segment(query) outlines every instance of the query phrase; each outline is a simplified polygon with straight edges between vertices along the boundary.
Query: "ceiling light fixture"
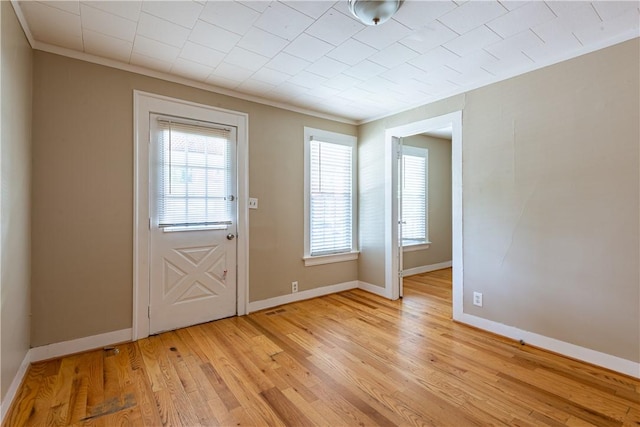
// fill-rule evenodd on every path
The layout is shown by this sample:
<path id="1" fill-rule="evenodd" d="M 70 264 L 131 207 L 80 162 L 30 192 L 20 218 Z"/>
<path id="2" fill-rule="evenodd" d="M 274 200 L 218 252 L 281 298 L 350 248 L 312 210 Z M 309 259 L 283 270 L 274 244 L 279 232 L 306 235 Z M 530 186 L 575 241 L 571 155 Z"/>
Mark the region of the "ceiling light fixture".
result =
<path id="1" fill-rule="evenodd" d="M 348 0 L 349 9 L 353 15 L 366 25 L 372 26 L 384 23 L 394 15 L 400 7 L 403 0 Z"/>

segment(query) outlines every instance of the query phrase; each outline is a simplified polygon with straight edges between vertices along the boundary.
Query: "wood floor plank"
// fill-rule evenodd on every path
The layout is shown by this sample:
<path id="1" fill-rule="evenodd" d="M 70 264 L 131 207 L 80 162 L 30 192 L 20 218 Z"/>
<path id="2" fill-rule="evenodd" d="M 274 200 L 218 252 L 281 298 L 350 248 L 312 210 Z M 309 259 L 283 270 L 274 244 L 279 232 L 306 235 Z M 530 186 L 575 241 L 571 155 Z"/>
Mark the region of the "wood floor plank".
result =
<path id="1" fill-rule="evenodd" d="M 165 333 L 107 350 L 99 350 L 34 364 L 29 369 L 2 426 L 85 426 L 90 427 L 133 426 L 382 426 L 569 426 L 640 427 L 640 380 L 563 357 L 451 321 L 451 268 L 405 278 L 404 298 L 395 302 L 357 289 Z"/>

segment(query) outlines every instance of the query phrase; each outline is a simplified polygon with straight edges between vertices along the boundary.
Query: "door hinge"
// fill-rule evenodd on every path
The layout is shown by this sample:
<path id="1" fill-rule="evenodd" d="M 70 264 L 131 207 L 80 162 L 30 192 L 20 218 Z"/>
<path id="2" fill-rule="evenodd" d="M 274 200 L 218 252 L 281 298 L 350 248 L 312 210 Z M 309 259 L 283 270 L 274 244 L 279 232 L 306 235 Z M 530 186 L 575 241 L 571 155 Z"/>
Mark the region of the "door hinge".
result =
<path id="1" fill-rule="evenodd" d="M 150 320 L 150 306 L 148 306 L 148 317 Z"/>
<path id="2" fill-rule="evenodd" d="M 148 228 L 150 231 L 151 227 L 151 218 L 149 218 L 148 221 Z"/>

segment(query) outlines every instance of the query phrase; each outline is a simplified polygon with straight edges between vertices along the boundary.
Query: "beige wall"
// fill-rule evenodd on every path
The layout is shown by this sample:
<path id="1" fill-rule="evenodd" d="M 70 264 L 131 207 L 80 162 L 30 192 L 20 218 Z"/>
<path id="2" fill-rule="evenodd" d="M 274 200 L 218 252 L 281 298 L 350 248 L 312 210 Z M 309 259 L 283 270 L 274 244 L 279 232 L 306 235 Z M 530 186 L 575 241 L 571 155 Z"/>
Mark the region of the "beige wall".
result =
<path id="1" fill-rule="evenodd" d="M 424 148 L 428 149 L 428 224 L 430 245 L 428 249 L 413 251 L 405 251 L 403 255 L 403 270 L 452 261 L 452 206 L 451 141 L 449 140 L 422 135 L 416 135 L 402 139 L 404 145 Z"/>
<path id="2" fill-rule="evenodd" d="M 358 181 L 359 241 L 360 256 L 358 262 L 358 279 L 366 283 L 379 286 L 384 286 L 384 268 L 385 246 L 384 233 L 385 227 L 384 190 L 384 129 L 383 124 L 379 121 L 364 126 L 360 126 L 358 130 L 358 168 L 359 172 Z"/>
<path id="3" fill-rule="evenodd" d="M 251 197 L 259 197 L 259 210 L 250 211 L 250 300 L 254 301 L 290 293 L 291 281 L 298 280 L 300 290 L 357 280 L 357 261 L 304 268 L 303 262 L 303 127 L 307 126 L 356 135 L 355 126 L 317 118 L 110 68 L 37 51 L 35 55 L 34 85 L 33 168 L 33 310 L 32 345 L 36 346 L 132 327 L 133 91 L 135 89 L 249 113 L 249 185 Z"/>
<path id="4" fill-rule="evenodd" d="M 1 269 L 0 288 L 1 314 L 0 318 L 1 352 L 0 390 L 3 399 L 29 348 L 30 336 L 30 223 L 31 161 L 32 52 L 16 17 L 10 2 L 2 1 L 0 5 L 1 25 L 1 65 L 0 69 L 1 103 L 1 150 L 0 173 L 1 186 L 0 237 Z"/>
<path id="5" fill-rule="evenodd" d="M 384 145 L 384 129 L 463 109 L 463 170 L 464 311 L 481 317 L 636 362 L 640 361 L 639 181 L 640 107 L 639 89 L 640 40 L 630 41 L 436 103 L 365 125 L 360 128 L 360 142 L 369 151 L 376 150 L 382 158 Z M 383 194 L 365 193 L 367 209 L 374 211 L 384 209 Z M 378 249 L 365 258 L 368 265 L 382 264 L 385 256 Z M 484 292 L 484 308 L 474 307 L 471 303 L 472 291 Z M 384 285 L 383 271 L 372 271 L 367 282 Z M 376 170 L 368 171 L 370 176 L 383 175 L 383 164 L 378 161 Z M 361 226 L 368 230 L 380 227 L 378 222 L 364 223 L 361 217 Z"/>

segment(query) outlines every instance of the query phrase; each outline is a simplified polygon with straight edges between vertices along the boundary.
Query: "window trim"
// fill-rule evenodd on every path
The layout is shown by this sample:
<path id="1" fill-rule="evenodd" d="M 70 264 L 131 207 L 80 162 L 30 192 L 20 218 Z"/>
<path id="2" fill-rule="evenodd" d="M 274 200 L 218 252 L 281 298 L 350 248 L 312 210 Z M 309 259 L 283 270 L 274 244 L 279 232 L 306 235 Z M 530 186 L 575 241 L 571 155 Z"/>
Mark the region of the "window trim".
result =
<path id="1" fill-rule="evenodd" d="M 357 245 L 358 227 L 357 212 L 357 139 L 355 136 L 344 134 L 308 127 L 304 127 L 304 251 L 303 258 L 305 266 L 309 266 L 339 262 L 349 261 L 357 259 L 359 253 Z M 352 225 L 351 248 L 349 252 L 312 256 L 310 253 L 310 161 L 311 151 L 310 142 L 315 139 L 330 143 L 344 145 L 348 146 L 352 148 L 352 187 L 351 191 L 352 199 L 351 203 L 352 207 Z"/>

